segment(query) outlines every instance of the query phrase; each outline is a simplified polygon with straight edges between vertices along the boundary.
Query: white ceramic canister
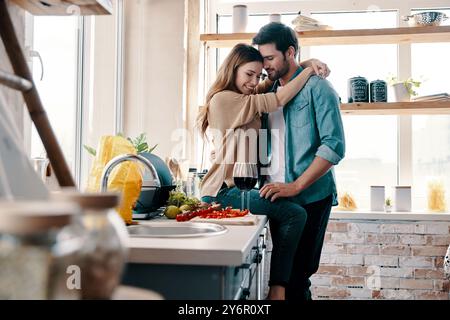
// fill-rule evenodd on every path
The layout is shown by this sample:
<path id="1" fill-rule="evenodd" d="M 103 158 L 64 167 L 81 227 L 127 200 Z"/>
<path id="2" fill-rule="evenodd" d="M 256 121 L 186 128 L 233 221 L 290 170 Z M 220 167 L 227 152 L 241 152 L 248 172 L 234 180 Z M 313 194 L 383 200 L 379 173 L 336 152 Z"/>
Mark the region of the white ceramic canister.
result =
<path id="1" fill-rule="evenodd" d="M 411 210 L 411 186 L 395 186 L 395 201 L 394 199 L 395 210 L 401 212 L 410 212 Z"/>
<path id="2" fill-rule="evenodd" d="M 234 5 L 233 8 L 233 33 L 242 33 L 246 32 L 247 25 L 248 19 L 248 15 L 247 6 L 245 5 Z"/>
<path id="3" fill-rule="evenodd" d="M 281 14 L 274 13 L 269 15 L 269 21 L 272 22 L 276 22 L 281 23 Z"/>
<path id="4" fill-rule="evenodd" d="M 384 210 L 385 192 L 385 187 L 383 186 L 371 186 L 370 189 L 370 207 L 371 211 L 382 211 Z"/>

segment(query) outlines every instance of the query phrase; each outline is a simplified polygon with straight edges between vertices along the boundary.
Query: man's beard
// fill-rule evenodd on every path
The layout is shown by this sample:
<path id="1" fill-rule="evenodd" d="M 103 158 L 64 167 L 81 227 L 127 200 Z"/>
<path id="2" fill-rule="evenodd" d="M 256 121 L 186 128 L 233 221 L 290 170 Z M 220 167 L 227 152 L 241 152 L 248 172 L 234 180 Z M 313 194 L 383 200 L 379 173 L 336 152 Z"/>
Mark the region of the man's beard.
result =
<path id="1" fill-rule="evenodd" d="M 268 76 L 271 81 L 275 81 L 279 79 L 285 75 L 289 72 L 289 64 L 286 59 L 286 57 L 284 57 L 284 61 L 283 65 L 281 69 L 274 72 L 268 75 Z"/>

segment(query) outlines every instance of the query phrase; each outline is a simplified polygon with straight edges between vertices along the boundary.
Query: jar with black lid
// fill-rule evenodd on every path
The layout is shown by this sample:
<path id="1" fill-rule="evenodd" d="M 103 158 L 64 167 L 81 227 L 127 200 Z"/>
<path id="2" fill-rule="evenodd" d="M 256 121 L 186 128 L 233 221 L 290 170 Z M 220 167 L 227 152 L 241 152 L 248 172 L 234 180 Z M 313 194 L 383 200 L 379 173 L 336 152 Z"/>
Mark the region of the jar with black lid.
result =
<path id="1" fill-rule="evenodd" d="M 387 85 L 385 81 L 381 80 L 375 80 L 370 83 L 370 102 L 387 102 Z"/>
<path id="2" fill-rule="evenodd" d="M 369 85 L 367 79 L 363 77 L 359 76 L 351 78 L 348 81 L 348 101 L 349 103 L 358 102 L 369 102 Z"/>

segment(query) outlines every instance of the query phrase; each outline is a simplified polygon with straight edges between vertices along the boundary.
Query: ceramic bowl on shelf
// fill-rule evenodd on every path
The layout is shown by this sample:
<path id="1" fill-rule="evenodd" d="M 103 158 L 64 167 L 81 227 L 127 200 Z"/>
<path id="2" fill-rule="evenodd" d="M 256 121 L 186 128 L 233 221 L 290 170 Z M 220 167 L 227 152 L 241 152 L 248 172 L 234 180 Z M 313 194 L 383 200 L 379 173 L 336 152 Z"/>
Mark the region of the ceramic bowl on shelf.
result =
<path id="1" fill-rule="evenodd" d="M 426 11 L 428 12 L 424 12 L 406 16 L 403 17 L 403 20 L 408 22 L 409 25 L 414 27 L 425 26 L 437 26 L 441 25 L 442 22 L 448 19 L 448 18 L 444 13 L 436 11 Z"/>

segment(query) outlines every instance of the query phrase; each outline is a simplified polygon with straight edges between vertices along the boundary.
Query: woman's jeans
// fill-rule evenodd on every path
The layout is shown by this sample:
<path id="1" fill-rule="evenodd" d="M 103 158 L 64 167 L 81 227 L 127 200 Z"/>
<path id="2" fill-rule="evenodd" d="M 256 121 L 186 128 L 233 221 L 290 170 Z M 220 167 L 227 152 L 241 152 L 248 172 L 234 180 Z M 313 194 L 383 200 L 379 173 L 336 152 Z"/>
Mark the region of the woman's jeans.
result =
<path id="1" fill-rule="evenodd" d="M 252 214 L 259 215 L 266 215 L 270 219 L 277 222 L 277 228 L 271 232 L 273 245 L 271 261 L 271 268 L 269 286 L 280 285 L 286 287 L 289 281 L 290 277 L 297 245 L 301 237 L 306 221 L 307 214 L 303 207 L 285 199 L 278 199 L 274 202 L 260 197 L 258 190 L 254 189 L 247 193 L 250 197 L 250 210 Z M 237 187 L 231 188 L 224 188 L 220 190 L 216 197 L 210 197 L 208 196 L 202 197 L 202 201 L 210 203 L 215 202 L 220 203 L 223 207 L 230 206 L 237 208 L 241 208 L 241 192 Z"/>

